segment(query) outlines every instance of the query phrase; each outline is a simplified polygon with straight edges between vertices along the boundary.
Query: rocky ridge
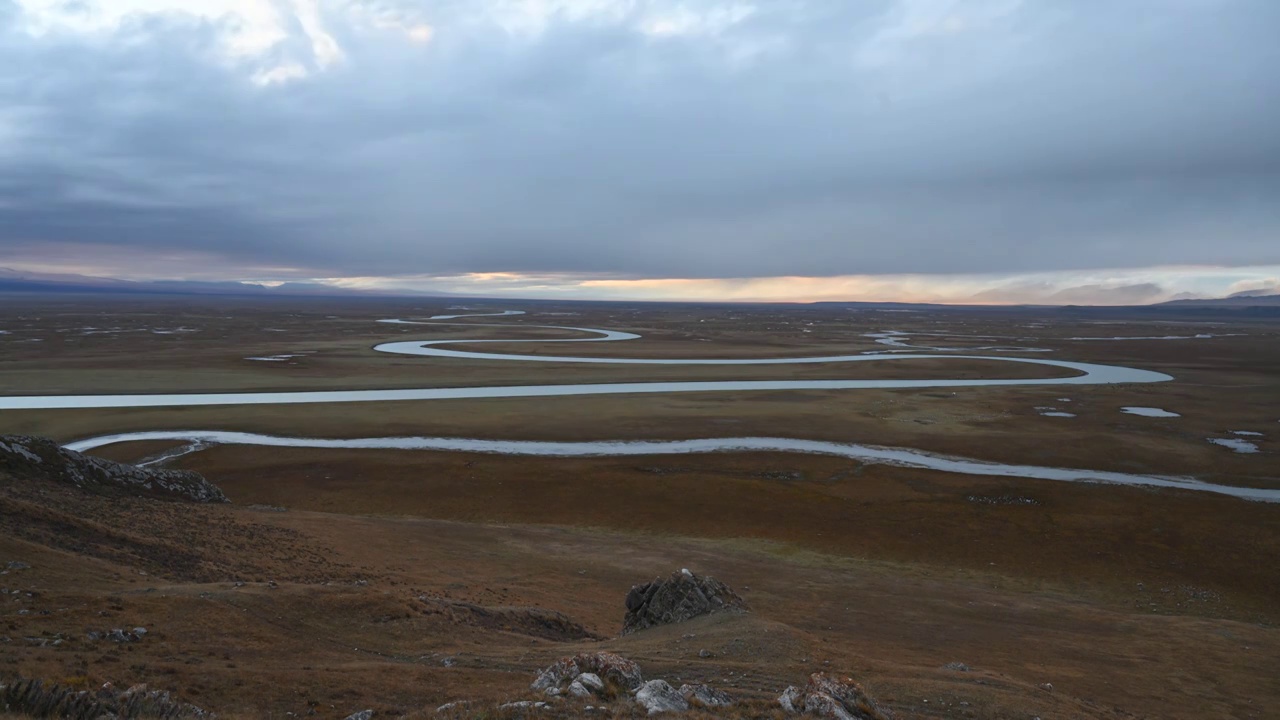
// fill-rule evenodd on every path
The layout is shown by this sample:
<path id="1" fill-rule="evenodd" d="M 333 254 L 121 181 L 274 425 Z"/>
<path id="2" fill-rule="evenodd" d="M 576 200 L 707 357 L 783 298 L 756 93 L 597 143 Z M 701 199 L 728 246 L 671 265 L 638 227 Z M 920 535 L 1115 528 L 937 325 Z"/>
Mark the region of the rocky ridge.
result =
<path id="1" fill-rule="evenodd" d="M 94 493 L 118 492 L 199 503 L 225 503 L 229 501 L 223 492 L 198 473 L 180 470 L 148 468 L 110 461 L 66 449 L 46 438 L 17 435 L 0 435 L 0 471 L 15 477 L 63 483 Z"/>
<path id="2" fill-rule="evenodd" d="M 122 691 L 108 683 L 96 690 L 73 690 L 57 684 L 24 679 L 0 685 L 0 710 L 25 713 L 35 717 L 66 718 L 73 720 L 121 720 L 137 718 L 156 718 L 164 720 L 180 720 L 216 717 L 199 707 L 177 701 L 166 691 L 151 690 L 144 684 L 136 685 Z"/>

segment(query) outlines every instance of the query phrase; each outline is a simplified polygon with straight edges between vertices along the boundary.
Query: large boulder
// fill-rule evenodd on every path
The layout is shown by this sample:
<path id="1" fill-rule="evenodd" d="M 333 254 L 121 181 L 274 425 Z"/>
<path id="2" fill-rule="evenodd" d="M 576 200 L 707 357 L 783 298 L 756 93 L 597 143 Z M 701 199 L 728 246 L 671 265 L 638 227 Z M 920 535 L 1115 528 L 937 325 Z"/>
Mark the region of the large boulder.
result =
<path id="1" fill-rule="evenodd" d="M 869 697 L 860 685 L 848 678 L 841 680 L 826 673 L 819 672 L 811 675 L 807 684 L 803 690 L 793 686 L 786 689 L 779 698 L 779 703 L 787 712 L 808 714 L 832 720 L 890 720 L 889 714 L 879 708 L 873 699 Z"/>
<path id="2" fill-rule="evenodd" d="M 541 672 L 531 685 L 532 690 L 545 693 L 549 689 L 566 690 L 576 680 L 582 679 L 580 684 L 590 689 L 599 685 L 598 694 L 603 694 L 604 683 L 611 682 L 628 691 L 632 691 L 643 685 L 643 679 L 639 666 L 630 660 L 615 654 L 606 652 L 595 652 L 562 658 Z"/>
<path id="3" fill-rule="evenodd" d="M 690 705 L 682 694 L 665 681 L 661 680 L 650 680 L 642 685 L 636 693 L 635 698 L 640 705 L 646 708 L 649 715 L 659 714 L 665 712 L 684 712 L 690 710 Z"/>
<path id="4" fill-rule="evenodd" d="M 220 489 L 195 472 L 166 469 L 155 469 L 114 462 L 65 449 L 46 438 L 16 435 L 0 435 L 0 471 L 17 478 L 66 483 L 86 491 L 96 493 L 115 492 L 203 503 L 225 503 L 229 500 Z"/>
<path id="5" fill-rule="evenodd" d="M 685 568 L 665 579 L 659 578 L 647 583 L 632 587 L 626 598 L 626 611 L 622 631 L 623 635 L 657 626 L 683 622 L 698 616 L 725 611 L 743 612 L 747 610 L 745 602 L 727 585 L 710 577 L 697 576 Z"/>

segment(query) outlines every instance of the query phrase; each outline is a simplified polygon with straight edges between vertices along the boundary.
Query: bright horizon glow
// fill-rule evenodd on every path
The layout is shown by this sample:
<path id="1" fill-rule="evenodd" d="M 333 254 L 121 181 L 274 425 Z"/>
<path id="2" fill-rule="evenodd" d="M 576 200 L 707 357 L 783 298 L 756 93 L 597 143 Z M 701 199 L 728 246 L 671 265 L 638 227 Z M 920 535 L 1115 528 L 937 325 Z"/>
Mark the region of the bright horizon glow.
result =
<path id="1" fill-rule="evenodd" d="M 304 268 L 249 268 L 250 277 L 231 275 L 234 271 L 212 265 L 188 265 L 205 269 L 197 272 L 167 273 L 153 268 L 137 271 L 137 266 L 95 267 L 66 262 L 11 263 L 5 270 L 38 275 L 71 275 L 143 282 L 152 281 L 224 282 L 273 287 L 289 283 L 314 283 L 341 289 L 388 293 L 449 293 L 463 296 L 541 299 L 720 302 L 891 302 L 982 305 L 1140 305 L 1187 298 L 1217 298 L 1239 293 L 1280 294 L 1280 266 L 1239 267 L 1185 266 L 1011 274 L 909 274 L 727 278 L 635 278 L 567 273 L 488 272 L 447 275 L 316 277 Z"/>
<path id="2" fill-rule="evenodd" d="M 743 302 L 800 302 L 847 301 L 993 305 L 1043 304 L 1052 305 L 1140 305 L 1178 299 L 1225 297 L 1238 292 L 1280 293 L 1280 266 L 1234 268 L 1185 266 L 1130 269 L 982 275 L 964 274 L 942 275 L 912 274 L 815 277 L 792 276 L 745 278 L 597 278 L 567 274 L 475 273 L 456 276 L 377 277 L 319 279 L 323 283 L 350 289 L 436 291 L 484 296 L 600 300 Z"/>

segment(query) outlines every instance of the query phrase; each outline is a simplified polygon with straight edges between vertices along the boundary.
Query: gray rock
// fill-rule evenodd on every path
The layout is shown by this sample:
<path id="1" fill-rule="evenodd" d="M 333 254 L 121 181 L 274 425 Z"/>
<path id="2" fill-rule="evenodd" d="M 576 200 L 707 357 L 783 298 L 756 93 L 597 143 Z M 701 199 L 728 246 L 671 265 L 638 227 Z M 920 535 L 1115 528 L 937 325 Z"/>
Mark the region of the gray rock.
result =
<path id="1" fill-rule="evenodd" d="M 855 716 L 851 713 L 837 700 L 829 695 L 815 693 L 805 695 L 803 709 L 806 714 L 814 715 L 831 720 L 855 720 L 862 716 Z"/>
<path id="2" fill-rule="evenodd" d="M 593 693 L 600 694 L 604 692 L 605 688 L 604 682 L 597 674 L 589 672 L 584 672 L 577 676 L 576 681 L 581 684 Z"/>
<path id="3" fill-rule="evenodd" d="M 784 710 L 789 713 L 799 713 L 803 705 L 802 692 L 799 687 L 792 686 L 788 686 L 778 698 L 779 703 Z"/>
<path id="4" fill-rule="evenodd" d="M 6 563 L 5 570 L 10 571 L 17 571 L 29 569 L 32 567 L 28 564 L 20 561 L 10 561 Z"/>
<path id="5" fill-rule="evenodd" d="M 693 685 L 685 684 L 680 687 L 679 692 L 691 706 L 708 708 L 725 707 L 733 704 L 733 698 L 725 692 L 711 687 L 705 684 Z"/>
<path id="6" fill-rule="evenodd" d="M 221 490 L 197 473 L 187 471 L 149 468 L 114 462 L 64 449 L 50 439 L 30 436 L 4 435 L 0 437 L 0 469 L 17 478 L 66 483 L 89 492 L 100 493 L 122 490 L 132 494 L 205 503 L 225 503 L 229 501 Z"/>
<path id="7" fill-rule="evenodd" d="M 723 611 L 745 612 L 748 606 L 729 586 L 710 577 L 697 576 L 685 568 L 665 579 L 659 578 L 651 582 L 632 587 L 626 598 L 626 611 L 622 631 L 623 635 L 652 627 L 683 622 L 702 615 Z"/>
<path id="8" fill-rule="evenodd" d="M 544 694 L 551 697 L 558 696 L 561 694 L 561 690 L 557 687 L 550 687 L 545 690 Z"/>
<path id="9" fill-rule="evenodd" d="M 460 700 L 444 704 L 436 708 L 436 713 L 442 713 L 457 708 L 461 708 L 470 705 L 470 701 L 466 700 Z"/>
<path id="10" fill-rule="evenodd" d="M 592 697 L 592 691 L 585 686 L 579 679 L 574 679 L 569 686 L 567 693 L 575 697 L 582 698 Z M 552 688 L 547 690 L 550 692 L 555 689 Z"/>
<path id="11" fill-rule="evenodd" d="M 117 643 L 133 643 L 141 640 L 141 636 L 132 632 L 117 628 L 102 633 L 102 637 Z"/>
<path id="12" fill-rule="evenodd" d="M 889 716 L 872 700 L 858 684 L 850 679 L 841 680 L 820 671 L 811 675 L 803 691 L 794 687 L 788 687 L 779 698 L 780 705 L 788 712 L 800 712 L 834 720 L 889 720 Z"/>
<path id="13" fill-rule="evenodd" d="M 674 688 L 664 680 L 652 680 L 643 684 L 636 693 L 635 698 L 638 703 L 645 707 L 649 715 L 667 712 L 684 712 L 690 709 L 688 701 Z"/>
<path id="14" fill-rule="evenodd" d="M 352 714 L 346 717 L 345 720 L 371 720 L 374 714 L 373 709 L 367 709 Z"/>

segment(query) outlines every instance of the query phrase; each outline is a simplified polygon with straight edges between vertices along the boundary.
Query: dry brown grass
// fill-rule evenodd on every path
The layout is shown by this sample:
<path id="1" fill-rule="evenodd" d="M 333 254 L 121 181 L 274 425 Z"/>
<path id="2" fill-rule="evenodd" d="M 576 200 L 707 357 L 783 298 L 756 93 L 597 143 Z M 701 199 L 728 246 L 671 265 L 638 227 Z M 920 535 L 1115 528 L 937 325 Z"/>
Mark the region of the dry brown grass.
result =
<path id="1" fill-rule="evenodd" d="M 741 717 L 772 717 L 776 693 L 819 669 L 849 673 L 900 717 L 1247 718 L 1279 700 L 1271 669 L 1280 665 L 1277 508 L 1200 494 L 965 477 L 788 455 L 552 460 L 424 453 L 332 452 L 220 448 L 183 460 L 222 484 L 239 506 L 196 509 L 147 501 L 105 501 L 0 486 L 0 560 L 23 559 L 34 568 L 0 578 L 0 585 L 36 593 L 0 609 L 0 634 L 15 639 L 0 652 L 0 673 L 165 687 L 225 718 L 310 713 L 336 720 L 368 707 L 389 718 L 465 698 L 476 702 L 473 717 L 503 717 L 496 706 L 526 696 L 533 673 L 562 655 L 603 648 L 634 658 L 650 678 L 710 682 L 742 698 Z M 542 439 L 659 438 L 767 434 L 913 447 L 1008 462 L 1197 475 L 1216 482 L 1276 486 L 1275 438 L 1265 437 L 1259 456 L 1234 455 L 1203 440 L 1229 430 L 1272 430 L 1280 400 L 1280 338 L 1264 323 L 1212 331 L 1248 331 L 1248 337 L 1181 343 L 1068 343 L 1065 336 L 1107 334 L 1083 322 L 1034 330 L 1060 357 L 1165 370 L 1178 382 L 1136 387 L 974 389 L 966 392 L 767 393 L 283 407 L 3 413 L 0 431 L 44 432 L 61 438 L 132 429 L 203 427 L 328 436 L 415 434 Z M 257 308 L 223 300 L 119 309 L 77 304 L 37 309 L 0 306 L 0 314 L 40 314 L 49 345 L 6 343 L 0 385 L 27 391 L 579 382 L 690 377 L 689 370 L 465 364 L 374 355 L 367 346 L 388 336 L 376 317 L 431 314 L 444 308 L 383 303 Z M 890 327 L 929 329 L 941 316 L 879 317 L 832 311 L 592 307 L 552 323 L 634 329 L 646 342 L 573 347 L 603 354 L 810 354 L 871 348 L 861 333 Z M 739 589 L 755 612 L 742 618 L 711 618 L 616 639 L 626 588 L 681 566 L 714 575 Z M 472 612 L 431 612 L 418 597 L 442 598 L 452 608 L 545 608 L 607 639 L 548 639 L 519 622 L 485 624 Z M 146 322 L 204 326 L 192 336 L 72 336 L 53 342 L 53 329 L 105 324 L 101 313 L 161 313 Z M 964 333 L 1025 335 L 1026 314 L 967 317 Z M 145 642 L 113 647 L 85 640 L 86 629 L 134 625 L 151 629 Z M 1195 334 L 1203 325 L 1101 325 L 1116 335 Z M 243 356 L 318 349 L 295 366 L 245 363 Z M 1154 405 L 1184 413 L 1174 421 L 1120 415 L 1120 405 Z M 1075 419 L 1040 418 L 1033 408 L 1070 395 Z M 968 495 L 1032 496 L 1038 506 L 992 506 L 968 501 Z M 768 376 L 831 377 L 832 368 L 777 367 Z M 749 371 L 704 367 L 697 377 L 746 377 Z M 107 449 L 124 459 L 160 449 L 154 445 Z M 252 503 L 289 506 L 289 512 L 255 512 Z M 801 318 L 819 319 L 809 334 L 790 324 Z M 972 673 L 945 670 L 952 660 L 974 666 Z M 59 647 L 25 640 L 66 636 Z"/>

